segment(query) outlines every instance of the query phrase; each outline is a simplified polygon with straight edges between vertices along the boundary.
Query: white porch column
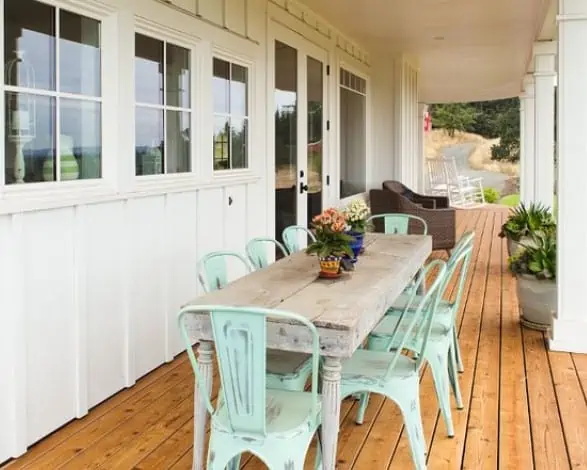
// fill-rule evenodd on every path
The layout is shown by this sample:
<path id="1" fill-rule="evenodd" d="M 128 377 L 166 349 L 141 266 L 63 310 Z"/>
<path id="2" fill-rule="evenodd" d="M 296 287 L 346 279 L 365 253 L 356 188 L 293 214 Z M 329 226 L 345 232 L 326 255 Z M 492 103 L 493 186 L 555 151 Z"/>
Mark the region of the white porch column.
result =
<path id="1" fill-rule="evenodd" d="M 414 189 L 418 192 L 423 193 L 425 192 L 425 172 L 426 168 L 425 161 L 425 138 L 424 121 L 426 113 L 428 109 L 428 105 L 423 103 L 418 103 L 417 121 L 416 125 L 417 133 L 417 154 L 415 158 L 417 159 L 417 187 Z"/>
<path id="2" fill-rule="evenodd" d="M 539 202 L 548 207 L 553 207 L 554 197 L 554 138 L 555 100 L 554 95 L 555 91 L 556 63 L 556 42 L 552 41 L 535 43 L 534 51 L 535 113 L 535 201 Z"/>
<path id="3" fill-rule="evenodd" d="M 554 321 L 550 346 L 551 350 L 587 353 L 587 308 L 585 304 L 585 292 L 587 292 L 587 278 L 584 271 L 587 264 L 587 226 L 584 215 L 585 211 L 584 202 L 587 198 L 587 60 L 585 60 L 585 48 L 587 44 L 587 1 L 559 0 L 558 55 L 558 197 L 557 286 L 558 296 L 557 317 Z"/>
<path id="4" fill-rule="evenodd" d="M 535 139 L 535 108 L 534 79 L 534 75 L 528 75 L 524 78 L 523 85 L 524 91 L 520 98 L 520 130 L 521 134 L 520 143 L 520 183 L 521 201 L 527 204 L 535 200 L 535 147 L 534 143 Z"/>

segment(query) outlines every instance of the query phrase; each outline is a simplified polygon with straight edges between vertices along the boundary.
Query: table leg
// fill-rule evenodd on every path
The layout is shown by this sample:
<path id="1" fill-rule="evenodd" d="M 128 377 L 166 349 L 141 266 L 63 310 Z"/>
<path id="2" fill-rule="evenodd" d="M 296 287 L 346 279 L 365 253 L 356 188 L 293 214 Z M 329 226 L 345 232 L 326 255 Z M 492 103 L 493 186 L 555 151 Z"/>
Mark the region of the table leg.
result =
<path id="1" fill-rule="evenodd" d="M 193 461 L 192 470 L 204 470 L 206 467 L 206 458 L 204 446 L 206 431 L 206 425 L 208 414 L 205 397 L 201 396 L 200 389 L 196 382 L 194 394 L 194 434 Z M 199 355 L 198 360 L 200 373 L 209 397 L 211 393 L 213 374 L 213 346 L 211 342 L 207 342 L 201 341 L 199 348 Z"/>
<path id="2" fill-rule="evenodd" d="M 335 470 L 336 459 L 337 455 L 337 444 L 340 420 L 341 392 L 341 363 L 340 359 L 326 357 L 324 362 L 323 369 L 322 394 L 322 444 L 323 470 Z"/>

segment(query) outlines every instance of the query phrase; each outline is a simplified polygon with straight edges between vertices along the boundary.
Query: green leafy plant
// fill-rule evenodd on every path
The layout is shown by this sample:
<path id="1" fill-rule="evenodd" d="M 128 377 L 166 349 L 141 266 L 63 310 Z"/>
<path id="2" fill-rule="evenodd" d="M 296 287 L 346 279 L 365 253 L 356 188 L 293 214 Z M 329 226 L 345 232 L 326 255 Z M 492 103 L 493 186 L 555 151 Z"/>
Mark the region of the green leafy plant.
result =
<path id="1" fill-rule="evenodd" d="M 353 237 L 344 233 L 346 226 L 345 216 L 334 208 L 329 208 L 313 218 L 312 225 L 315 231 L 316 241 L 312 242 L 306 249 L 306 253 L 311 254 L 316 254 L 322 258 L 333 256 L 342 257 L 346 255 L 353 257 L 353 253 L 349 243 L 353 240 Z"/>
<path id="2" fill-rule="evenodd" d="M 484 198 L 487 203 L 492 204 L 496 203 L 500 198 L 500 194 L 499 191 L 494 188 L 490 187 L 486 187 L 488 188 L 484 188 Z"/>
<path id="3" fill-rule="evenodd" d="M 554 232 L 556 228 L 556 223 L 554 218 L 550 209 L 539 203 L 531 203 L 527 208 L 523 203 L 510 211 L 510 215 L 507 220 L 502 226 L 499 236 L 508 238 L 515 241 L 519 241 L 525 237 L 530 237 L 534 234 L 549 234 Z"/>
<path id="4" fill-rule="evenodd" d="M 516 274 L 526 274 L 534 276 L 538 279 L 545 280 L 554 280 L 556 277 L 556 235 L 552 232 L 548 233 L 537 233 L 532 236 L 531 242 L 527 243 L 522 243 L 523 248 L 517 254 L 510 258 L 509 263 L 510 270 Z"/>

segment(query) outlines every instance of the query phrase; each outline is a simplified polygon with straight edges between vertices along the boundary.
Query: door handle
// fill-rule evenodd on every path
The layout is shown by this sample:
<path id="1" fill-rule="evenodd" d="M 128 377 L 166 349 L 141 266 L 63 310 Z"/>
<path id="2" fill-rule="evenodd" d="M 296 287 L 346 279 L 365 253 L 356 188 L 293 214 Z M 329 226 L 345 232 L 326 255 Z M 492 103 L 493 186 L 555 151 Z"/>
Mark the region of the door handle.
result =
<path id="1" fill-rule="evenodd" d="M 308 189 L 308 185 L 303 183 L 304 182 L 300 182 L 300 194 L 303 194 L 305 190 L 307 193 Z"/>

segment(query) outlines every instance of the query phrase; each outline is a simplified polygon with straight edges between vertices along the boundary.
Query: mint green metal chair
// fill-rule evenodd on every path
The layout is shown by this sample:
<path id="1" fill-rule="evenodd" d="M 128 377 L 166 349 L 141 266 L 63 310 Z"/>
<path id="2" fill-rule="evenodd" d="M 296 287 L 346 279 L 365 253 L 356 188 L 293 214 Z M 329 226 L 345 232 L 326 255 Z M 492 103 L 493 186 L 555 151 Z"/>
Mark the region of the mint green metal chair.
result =
<path id="1" fill-rule="evenodd" d="M 302 316 L 287 312 L 266 309 L 207 305 L 193 307 L 187 307 L 181 310 L 178 317 L 179 326 L 201 395 L 206 398 L 206 407 L 211 416 L 207 469 L 212 470 L 238 469 L 242 452 L 250 452 L 257 456 L 271 469 L 301 470 L 310 444 L 321 423 L 321 405 L 318 394 L 319 338 L 315 326 Z M 266 325 L 268 316 L 287 318 L 306 326 L 312 332 L 312 384 L 310 392 L 277 390 L 268 389 L 266 381 Z M 205 381 L 200 375 L 199 366 L 192 347 L 192 342 L 187 331 L 186 319 L 187 315 L 209 313 L 211 321 L 221 381 L 221 390 L 216 409 L 211 405 Z M 315 467 L 320 468 L 321 454 L 319 445 Z"/>
<path id="2" fill-rule="evenodd" d="M 275 350 L 269 350 L 267 360 L 267 386 L 271 388 L 300 391 L 304 389 L 312 370 L 311 365 L 311 356 L 307 354 Z M 242 264 L 245 273 L 249 273 L 253 270 L 246 259 L 238 253 L 229 251 L 218 251 L 207 254 L 200 260 L 198 270 L 198 277 L 205 292 L 208 292 L 223 288 L 228 284 L 227 263 L 230 258 Z"/>
<path id="3" fill-rule="evenodd" d="M 341 398 L 360 393 L 365 402 L 369 392 L 381 394 L 394 401 L 400 407 L 409 441 L 413 460 L 417 470 L 424 470 L 426 466 L 426 448 L 421 419 L 419 394 L 420 378 L 420 371 L 433 324 L 434 314 L 440 300 L 439 289 L 445 277 L 447 263 L 438 259 L 425 266 L 417 279 L 417 286 L 425 281 L 426 275 L 433 269 L 438 269 L 437 276 L 415 310 L 413 315 L 405 315 L 400 318 L 399 324 L 390 341 L 398 348 L 394 351 L 377 351 L 359 348 L 348 361 L 343 362 L 341 376 Z M 403 349 L 412 341 L 412 337 L 417 338 L 421 343 L 420 354 L 416 359 L 402 354 Z M 409 306 L 414 305 L 415 294 Z"/>
<path id="4" fill-rule="evenodd" d="M 278 241 L 270 237 L 258 237 L 250 240 L 247 244 L 245 250 L 249 260 L 256 270 L 262 269 L 268 266 L 269 262 L 267 254 L 267 245 L 272 246 L 280 250 L 284 257 L 288 256 L 288 253 L 285 247 Z"/>
<path id="5" fill-rule="evenodd" d="M 450 400 L 450 387 L 455 395 L 457 408 L 462 409 L 463 405 L 458 378 L 455 351 L 454 336 L 454 330 L 456 310 L 448 308 L 447 302 L 442 300 L 448 289 L 452 278 L 457 275 L 457 291 L 462 291 L 465 281 L 472 250 L 472 245 L 461 250 L 451 264 L 447 264 L 446 274 L 439 289 L 439 300 L 435 311 L 431 311 L 430 306 L 424 306 L 425 316 L 433 316 L 431 331 L 427 346 L 424 351 L 420 338 L 413 336 L 402 346 L 422 357 L 429 363 L 432 373 L 437 397 L 449 437 L 454 437 L 454 428 L 452 418 Z M 385 351 L 396 348 L 398 343 L 394 341 L 394 334 L 403 327 L 399 324 L 402 317 L 412 317 L 417 314 L 408 307 L 409 302 L 400 316 L 392 315 L 386 315 L 369 337 L 368 350 Z M 367 404 L 368 397 L 363 394 L 356 422 L 362 423 Z M 421 296 L 414 295 L 411 301 L 422 302 Z"/>
<path id="6" fill-rule="evenodd" d="M 310 230 L 303 226 L 296 225 L 292 225 L 284 229 L 282 233 L 282 238 L 285 245 L 290 254 L 296 253 L 301 250 L 299 242 L 299 236 L 300 232 L 305 233 L 308 238 L 312 241 L 316 241 L 316 237 L 314 235 Z"/>
<path id="7" fill-rule="evenodd" d="M 389 234 L 400 234 L 407 235 L 409 232 L 409 226 L 410 222 L 414 221 L 421 226 L 421 235 L 427 235 L 428 231 L 428 226 L 425 220 L 417 216 L 399 213 L 387 213 L 385 214 L 372 215 L 367 221 L 368 226 L 378 219 L 383 219 L 384 229 L 384 233 Z"/>

